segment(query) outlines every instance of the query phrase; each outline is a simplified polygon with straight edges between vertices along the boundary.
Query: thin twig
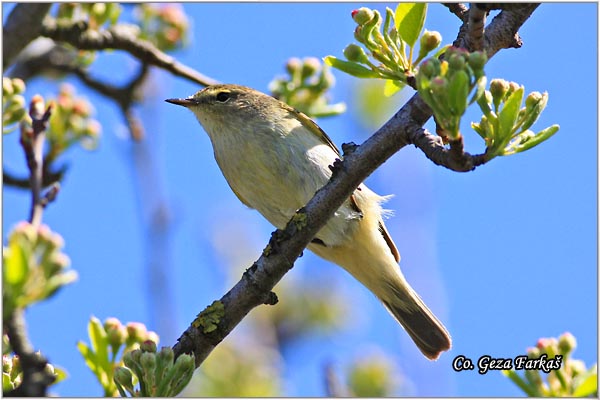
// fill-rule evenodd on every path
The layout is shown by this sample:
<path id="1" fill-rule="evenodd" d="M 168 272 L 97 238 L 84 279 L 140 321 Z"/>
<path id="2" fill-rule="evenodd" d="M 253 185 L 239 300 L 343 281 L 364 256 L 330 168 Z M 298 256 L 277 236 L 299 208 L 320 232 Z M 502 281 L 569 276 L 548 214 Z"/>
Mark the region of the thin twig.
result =
<path id="1" fill-rule="evenodd" d="M 43 100 L 36 96 L 31 102 L 29 114 L 32 120 L 31 128 L 23 126 L 21 134 L 21 142 L 30 172 L 30 184 L 32 197 L 29 222 L 35 227 L 39 227 L 41 223 L 43 210 L 46 204 L 56 196 L 58 189 L 51 190 L 46 196 L 42 197 L 43 157 L 43 146 L 45 139 L 45 133 L 51 113 L 51 105 L 43 111 Z M 5 393 L 6 396 L 31 396 L 40 397 L 45 396 L 48 386 L 54 382 L 55 376 L 46 369 L 47 361 L 41 354 L 35 352 L 27 336 L 25 324 L 24 313 L 23 309 L 17 308 L 7 319 L 5 328 L 8 335 L 11 347 L 14 352 L 20 359 L 23 373 L 22 385 L 12 391 Z"/>
<path id="2" fill-rule="evenodd" d="M 68 64 L 51 64 L 46 66 L 47 68 L 75 75 L 81 82 L 98 93 L 117 103 L 125 122 L 129 129 L 130 135 L 135 141 L 139 141 L 143 139 L 144 133 L 143 127 L 133 111 L 133 106 L 136 102 L 137 92 L 149 72 L 149 65 L 146 63 L 142 63 L 136 75 L 132 78 L 130 82 L 120 87 L 115 86 L 105 82 L 100 81 L 94 78 L 84 69 L 76 65 Z"/>
<path id="3" fill-rule="evenodd" d="M 348 389 L 340 382 L 339 378 L 336 373 L 332 363 L 329 362 L 324 365 L 324 375 L 326 396 L 331 398 L 335 398 L 350 397 Z"/>
<path id="4" fill-rule="evenodd" d="M 59 24 L 54 20 L 47 18 L 44 22 L 41 34 L 56 41 L 68 43 L 80 50 L 102 50 L 111 49 L 124 50 L 144 63 L 159 67 L 174 74 L 204 86 L 220 83 L 212 78 L 208 77 L 185 65 L 180 63 L 157 48 L 151 42 L 137 38 L 135 26 L 123 24 L 114 25 L 107 29 L 91 30 L 84 21 L 77 21 L 67 24 Z"/>
<path id="5" fill-rule="evenodd" d="M 35 98 L 31 103 L 29 114 L 32 120 L 32 124 L 31 128 L 22 126 L 21 143 L 23 148 L 30 173 L 30 184 L 32 197 L 29 222 L 35 226 L 39 226 L 41 223 L 43 208 L 41 197 L 43 170 L 43 149 L 45 138 L 45 132 L 51 113 L 51 105 L 44 112 L 40 106 L 41 98 Z"/>
<path id="6" fill-rule="evenodd" d="M 23 375 L 21 384 L 16 388 L 2 394 L 6 397 L 45 397 L 47 394 L 47 389 L 55 380 L 55 376 L 46 369 L 47 361 L 40 353 L 36 353 L 32 345 L 28 340 L 25 323 L 24 312 L 21 308 L 16 308 L 8 319 L 4 321 L 5 325 L 4 328 L 8 335 L 11 348 L 15 354 L 19 356 Z"/>
<path id="7" fill-rule="evenodd" d="M 46 163 L 46 156 L 43 163 L 42 180 L 42 188 L 47 187 L 53 184 L 53 183 L 61 181 L 67 169 L 67 166 L 60 167 L 57 171 L 49 170 L 49 164 Z M 31 189 L 31 183 L 29 177 L 17 177 L 15 176 L 4 168 L 2 177 L 4 185 L 24 189 Z"/>

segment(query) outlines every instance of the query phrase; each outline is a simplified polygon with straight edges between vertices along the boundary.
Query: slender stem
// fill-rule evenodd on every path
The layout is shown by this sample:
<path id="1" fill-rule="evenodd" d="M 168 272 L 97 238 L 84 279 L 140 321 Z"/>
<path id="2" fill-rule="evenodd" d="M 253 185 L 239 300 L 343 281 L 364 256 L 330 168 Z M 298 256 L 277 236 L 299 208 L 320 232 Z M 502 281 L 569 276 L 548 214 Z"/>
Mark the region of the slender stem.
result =
<path id="1" fill-rule="evenodd" d="M 55 376 L 46 369 L 47 361 L 41 354 L 35 352 L 33 347 L 28 338 L 25 324 L 24 309 L 16 308 L 10 316 L 4 321 L 6 330 L 12 350 L 20 359 L 23 372 L 23 379 L 21 385 L 12 391 L 3 394 L 7 396 L 32 396 L 39 397 L 46 396 L 47 387 L 54 382 Z M 42 195 L 43 161 L 43 147 L 45 139 L 45 132 L 51 113 L 51 106 L 43 112 L 43 101 L 41 97 L 35 96 L 30 105 L 30 115 L 32 119 L 32 128 L 22 127 L 21 142 L 30 172 L 31 204 L 29 222 L 36 227 L 40 227 L 44 207 L 49 199 Z"/>

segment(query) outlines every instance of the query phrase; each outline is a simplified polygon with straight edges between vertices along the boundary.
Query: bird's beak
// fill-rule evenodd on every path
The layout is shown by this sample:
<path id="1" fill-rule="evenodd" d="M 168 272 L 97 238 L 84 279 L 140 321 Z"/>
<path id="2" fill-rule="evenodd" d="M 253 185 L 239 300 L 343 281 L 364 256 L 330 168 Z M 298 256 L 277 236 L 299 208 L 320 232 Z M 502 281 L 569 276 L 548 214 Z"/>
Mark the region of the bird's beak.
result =
<path id="1" fill-rule="evenodd" d="M 179 99 L 177 98 L 173 98 L 171 99 L 167 99 L 164 101 L 174 104 L 186 107 L 190 107 L 190 106 L 198 104 L 196 100 L 192 98 Z"/>

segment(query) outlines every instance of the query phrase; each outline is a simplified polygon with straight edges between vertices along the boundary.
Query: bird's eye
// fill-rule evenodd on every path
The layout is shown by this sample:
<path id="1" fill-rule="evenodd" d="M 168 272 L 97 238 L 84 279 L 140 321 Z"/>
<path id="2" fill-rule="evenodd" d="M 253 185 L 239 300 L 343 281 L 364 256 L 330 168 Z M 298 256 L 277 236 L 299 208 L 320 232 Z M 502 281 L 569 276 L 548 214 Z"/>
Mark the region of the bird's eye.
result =
<path id="1" fill-rule="evenodd" d="M 230 96 L 230 93 L 226 92 L 219 92 L 216 97 L 217 101 L 221 102 L 225 102 L 229 100 Z"/>

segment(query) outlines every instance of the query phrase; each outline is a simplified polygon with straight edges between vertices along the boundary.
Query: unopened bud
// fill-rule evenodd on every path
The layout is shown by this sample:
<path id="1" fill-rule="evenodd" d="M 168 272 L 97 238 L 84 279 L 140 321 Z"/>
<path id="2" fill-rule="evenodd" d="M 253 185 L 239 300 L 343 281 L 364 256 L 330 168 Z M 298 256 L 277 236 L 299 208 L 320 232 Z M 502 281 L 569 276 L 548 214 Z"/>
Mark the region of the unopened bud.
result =
<path id="1" fill-rule="evenodd" d="M 107 318 L 104 323 L 104 328 L 107 334 L 107 338 L 109 343 L 113 348 L 117 348 L 121 346 L 125 341 L 127 337 L 127 331 L 126 329 L 117 318 Z"/>
<path id="2" fill-rule="evenodd" d="M 442 38 L 440 33 L 436 31 L 430 31 L 426 30 L 421 37 L 420 42 L 420 53 L 426 54 L 438 47 L 440 45 Z"/>
<path id="3" fill-rule="evenodd" d="M 368 58 L 365 53 L 362 47 L 355 44 L 350 44 L 343 51 L 344 55 L 348 60 L 352 62 L 356 62 L 365 64 L 368 62 Z"/>
<path id="4" fill-rule="evenodd" d="M 11 79 L 6 77 L 3 77 L 3 96 L 11 96 L 14 92 L 13 84 Z"/>
<path id="5" fill-rule="evenodd" d="M 114 372 L 114 379 L 117 383 L 133 392 L 133 376 L 129 368 L 123 367 L 117 367 Z"/>
<path id="6" fill-rule="evenodd" d="M 464 68 L 465 66 L 465 60 L 463 56 L 458 54 L 454 54 L 448 59 L 448 63 L 449 69 L 456 70 L 460 70 Z"/>
<path id="7" fill-rule="evenodd" d="M 490 83 L 490 92 L 494 100 L 498 99 L 498 103 L 504 98 L 509 89 L 509 84 L 506 80 L 502 79 L 493 79 Z"/>
<path id="8" fill-rule="evenodd" d="M 44 100 L 42 96 L 38 94 L 37 94 L 33 96 L 33 97 L 30 104 L 30 114 L 37 118 L 41 118 L 43 115 L 45 111 L 45 104 Z"/>
<path id="9" fill-rule="evenodd" d="M 8 355 L 4 354 L 2 358 L 2 369 L 3 373 L 8 373 L 9 375 L 12 368 L 12 357 Z"/>
<path id="10" fill-rule="evenodd" d="M 448 85 L 448 82 L 446 78 L 442 77 L 435 77 L 431 82 L 431 90 L 432 90 L 434 94 L 439 93 L 441 93 L 445 91 Z"/>
<path id="11" fill-rule="evenodd" d="M 91 108 L 90 104 L 86 101 L 82 99 L 77 99 L 73 104 L 73 112 L 83 117 L 88 117 L 91 113 Z"/>
<path id="12" fill-rule="evenodd" d="M 128 344 L 139 343 L 146 339 L 147 333 L 147 329 L 145 325 L 141 323 L 135 322 L 129 322 L 126 326 L 128 336 L 127 341 Z"/>
<path id="13" fill-rule="evenodd" d="M 525 101 L 526 108 L 531 108 L 535 106 L 543 99 L 543 95 L 539 92 L 535 91 L 537 92 L 533 92 L 528 95 Z"/>
<path id="14" fill-rule="evenodd" d="M 13 90 L 15 94 L 23 93 L 25 90 L 25 84 L 23 80 L 19 78 L 13 78 L 12 81 Z"/>
<path id="15" fill-rule="evenodd" d="M 287 62 L 285 67 L 287 71 L 290 75 L 294 75 L 302 67 L 302 63 L 300 59 L 295 57 L 291 57 Z"/>
<path id="16" fill-rule="evenodd" d="M 153 342 L 157 344 L 159 343 L 159 336 L 156 332 L 152 331 L 148 331 L 147 335 L 146 336 L 146 340 L 152 341 Z"/>
<path id="17" fill-rule="evenodd" d="M 157 346 L 155 342 L 150 340 L 146 340 L 140 344 L 140 349 L 144 352 L 156 353 L 157 349 Z"/>
<path id="18" fill-rule="evenodd" d="M 576 338 L 569 332 L 566 332 L 560 336 L 558 340 L 558 346 L 560 354 L 567 354 L 574 350 L 576 348 L 577 344 Z"/>
<path id="19" fill-rule="evenodd" d="M 140 361 L 139 359 L 140 364 L 144 370 L 148 372 L 153 371 L 156 367 L 156 357 L 155 353 L 147 352 L 143 352 L 140 357 Z"/>
<path id="20" fill-rule="evenodd" d="M 166 365 L 172 365 L 174 360 L 174 353 L 172 348 L 168 347 L 163 347 L 157 352 L 157 357 L 160 361 Z"/>
<path id="21" fill-rule="evenodd" d="M 304 79 L 316 73 L 319 69 L 321 65 L 318 59 L 314 57 L 306 57 L 302 65 L 302 79 Z"/>
<path id="22" fill-rule="evenodd" d="M 374 16 L 374 14 L 372 10 L 368 8 L 364 7 L 362 7 L 357 10 L 353 10 L 351 14 L 353 19 L 357 24 L 362 25 L 372 20 Z"/>
<path id="23" fill-rule="evenodd" d="M 430 58 L 421 64 L 419 68 L 419 72 L 423 74 L 423 76 L 424 76 L 430 79 L 436 76 L 440 73 L 440 61 L 435 58 Z"/>
<path id="24" fill-rule="evenodd" d="M 527 350 L 527 354 L 528 358 L 535 359 L 539 358 L 541 354 L 539 349 L 536 347 L 529 347 Z"/>
<path id="25" fill-rule="evenodd" d="M 510 82 L 509 85 L 508 91 L 506 95 L 506 97 L 508 97 L 514 92 L 519 89 L 520 86 L 515 82 Z"/>
<path id="26" fill-rule="evenodd" d="M 473 70 L 477 71 L 482 69 L 487 61 L 487 57 L 485 53 L 480 51 L 475 51 L 469 55 L 468 60 L 469 65 Z"/>
<path id="27" fill-rule="evenodd" d="M 137 349 L 127 352 L 123 355 L 123 361 L 126 367 L 132 368 L 136 367 L 139 363 L 142 352 L 138 349 Z"/>

